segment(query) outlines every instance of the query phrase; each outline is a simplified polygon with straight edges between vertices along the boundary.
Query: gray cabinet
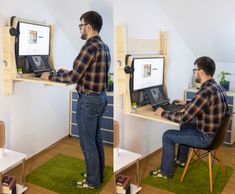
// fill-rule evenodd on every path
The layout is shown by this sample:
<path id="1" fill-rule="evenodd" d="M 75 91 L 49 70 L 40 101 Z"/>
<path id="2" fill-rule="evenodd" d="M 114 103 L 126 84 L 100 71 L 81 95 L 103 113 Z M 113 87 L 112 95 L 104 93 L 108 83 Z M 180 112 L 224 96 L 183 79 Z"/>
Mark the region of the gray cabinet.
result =
<path id="1" fill-rule="evenodd" d="M 233 115 L 232 114 L 232 118 L 229 124 L 229 126 L 226 135 L 224 144 L 232 145 L 235 141 L 235 130 L 234 132 L 235 124 L 235 116 Z M 227 100 L 230 112 L 233 112 L 235 101 L 235 92 L 229 91 L 225 93 L 227 94 Z M 197 91 L 197 89 L 195 88 L 190 88 L 185 90 L 185 100 L 191 100 L 194 96 Z"/>
<path id="2" fill-rule="evenodd" d="M 108 104 L 105 111 L 103 115 L 103 118 L 101 124 L 101 129 L 103 140 L 104 143 L 108 144 L 113 145 L 113 94 L 111 93 L 107 93 L 108 99 Z M 76 112 L 77 102 L 79 97 L 76 90 L 72 90 L 70 94 L 70 125 L 69 123 L 70 129 L 70 135 L 73 137 L 79 137 L 79 123 L 77 123 L 76 118 Z"/>

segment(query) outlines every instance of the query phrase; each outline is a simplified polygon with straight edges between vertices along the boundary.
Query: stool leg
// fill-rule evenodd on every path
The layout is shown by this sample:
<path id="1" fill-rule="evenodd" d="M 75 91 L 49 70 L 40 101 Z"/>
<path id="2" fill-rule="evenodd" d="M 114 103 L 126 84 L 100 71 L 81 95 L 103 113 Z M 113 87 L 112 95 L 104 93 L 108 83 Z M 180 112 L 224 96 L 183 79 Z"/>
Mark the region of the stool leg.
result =
<path id="1" fill-rule="evenodd" d="M 182 182 L 188 169 L 188 167 L 190 163 L 190 162 L 192 159 L 192 158 L 194 151 L 195 150 L 191 149 L 188 160 L 187 161 L 186 165 L 183 172 L 181 179 L 181 183 Z"/>
<path id="2" fill-rule="evenodd" d="M 221 155 L 219 151 L 220 150 L 215 150 L 215 155 L 219 161 L 221 169 L 223 176 L 227 176 L 226 175 L 223 163 Z"/>
<path id="3" fill-rule="evenodd" d="M 212 193 L 213 187 L 212 173 L 212 163 L 211 156 L 211 152 L 209 152 L 208 157 L 209 172 L 210 182 L 210 190 Z"/>

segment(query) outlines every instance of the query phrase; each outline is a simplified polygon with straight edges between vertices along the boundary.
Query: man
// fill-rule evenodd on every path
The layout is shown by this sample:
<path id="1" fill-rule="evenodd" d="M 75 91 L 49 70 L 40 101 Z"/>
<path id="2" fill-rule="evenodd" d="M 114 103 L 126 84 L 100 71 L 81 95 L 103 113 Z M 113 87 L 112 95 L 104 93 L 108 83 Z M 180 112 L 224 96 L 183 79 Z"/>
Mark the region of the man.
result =
<path id="1" fill-rule="evenodd" d="M 163 135 L 163 150 L 161 164 L 161 169 L 151 172 L 151 175 L 155 177 L 172 178 L 174 170 L 175 144 L 179 144 L 178 148 L 178 152 L 176 160 L 176 163 L 184 166 L 187 160 L 189 149 L 190 146 L 203 147 L 208 147 L 212 142 L 214 138 L 215 134 L 219 127 L 228 110 L 226 99 L 226 94 L 224 90 L 220 85 L 216 83 L 213 77 L 215 70 L 215 64 L 213 60 L 208 57 L 204 56 L 197 59 L 194 63 L 195 68 L 192 70 L 196 77 L 195 81 L 201 84 L 201 86 L 199 90 L 190 102 L 186 102 L 181 100 L 177 100 L 177 104 L 186 105 L 184 110 L 181 112 L 171 112 L 165 111 L 161 108 L 158 108 L 155 112 L 155 114 L 162 117 L 175 122 L 183 124 L 179 130 L 167 130 Z M 189 122 L 196 118 L 197 121 L 196 126 Z"/>
<path id="2" fill-rule="evenodd" d="M 107 99 L 106 92 L 108 80 L 108 73 L 111 61 L 109 48 L 101 39 L 99 35 L 102 25 L 102 18 L 96 11 L 89 11 L 80 16 L 80 24 L 79 26 L 82 40 L 83 39 L 87 41 L 76 58 L 73 64 L 73 69 L 70 71 L 64 69 L 58 70 L 61 72 L 56 75 L 49 75 L 48 73 L 44 73 L 41 78 L 46 79 L 63 82 L 76 83 L 77 85 L 76 89 L 79 95 L 76 115 L 79 128 L 80 143 L 84 156 L 86 164 L 86 173 L 84 174 L 85 180 L 77 182 L 77 186 L 82 188 L 86 187 L 91 188 L 98 188 L 102 182 L 104 177 L 104 153 L 100 125 L 102 116 L 107 104 Z"/>

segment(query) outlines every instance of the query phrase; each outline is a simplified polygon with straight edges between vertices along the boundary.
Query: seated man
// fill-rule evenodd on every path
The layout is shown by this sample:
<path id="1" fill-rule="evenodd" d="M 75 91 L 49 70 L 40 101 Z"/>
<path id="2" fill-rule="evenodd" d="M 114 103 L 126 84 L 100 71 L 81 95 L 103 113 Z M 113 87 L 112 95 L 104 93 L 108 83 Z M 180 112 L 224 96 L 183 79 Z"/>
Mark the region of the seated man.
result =
<path id="1" fill-rule="evenodd" d="M 186 163 L 190 146 L 203 147 L 207 147 L 211 144 L 213 140 L 217 130 L 221 124 L 222 120 L 228 112 L 228 106 L 226 100 L 226 94 L 224 90 L 213 78 L 215 70 L 215 64 L 213 60 L 208 57 L 204 56 L 195 60 L 194 64 L 195 68 L 193 70 L 195 77 L 195 81 L 201 84 L 200 88 L 191 101 L 187 103 L 179 99 L 177 104 L 186 105 L 184 111 L 180 112 L 173 112 L 165 111 L 161 108 L 158 108 L 155 112 L 156 115 L 167 119 L 175 122 L 183 124 L 179 130 L 167 130 L 163 135 L 162 142 L 163 140 L 163 147 L 161 165 L 161 169 L 151 172 L 151 175 L 155 177 L 172 178 L 174 171 L 175 144 L 179 144 L 177 157 L 175 162 L 182 165 L 182 167 Z M 195 126 L 188 123 L 194 119 L 196 120 Z"/>

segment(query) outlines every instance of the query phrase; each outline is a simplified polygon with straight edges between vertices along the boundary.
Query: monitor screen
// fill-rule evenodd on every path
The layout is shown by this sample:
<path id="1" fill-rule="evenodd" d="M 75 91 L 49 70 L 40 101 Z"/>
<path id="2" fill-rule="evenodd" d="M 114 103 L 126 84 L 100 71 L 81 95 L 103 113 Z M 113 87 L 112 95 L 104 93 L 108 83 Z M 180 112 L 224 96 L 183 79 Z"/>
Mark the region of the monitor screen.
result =
<path id="1" fill-rule="evenodd" d="M 164 69 L 164 58 L 162 57 L 151 57 L 147 58 L 134 58 L 132 64 L 134 68 L 133 78 L 132 83 L 132 90 L 135 91 L 152 87 L 160 85 L 163 85 Z"/>
<path id="2" fill-rule="evenodd" d="M 19 43 L 18 48 L 19 56 L 23 56 L 42 55 L 49 55 L 50 39 L 50 27 L 48 26 L 41 25 L 28 23 L 20 22 L 19 23 L 19 32 L 20 30 L 19 39 Z"/>

